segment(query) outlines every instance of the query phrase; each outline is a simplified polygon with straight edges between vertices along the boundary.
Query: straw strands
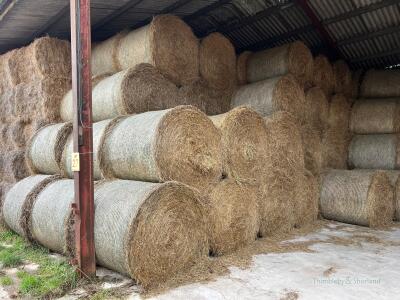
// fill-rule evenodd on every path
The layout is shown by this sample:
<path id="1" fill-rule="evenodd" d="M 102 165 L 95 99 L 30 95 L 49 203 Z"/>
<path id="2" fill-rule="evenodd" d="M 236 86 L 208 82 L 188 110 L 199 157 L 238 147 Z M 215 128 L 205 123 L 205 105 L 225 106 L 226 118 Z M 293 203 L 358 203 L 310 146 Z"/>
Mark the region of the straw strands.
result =
<path id="1" fill-rule="evenodd" d="M 313 82 L 315 86 L 320 87 L 327 97 L 329 97 L 332 93 L 334 88 L 335 80 L 335 79 L 332 66 L 329 61 L 327 57 L 323 55 L 318 55 L 314 60 L 314 71 Z"/>

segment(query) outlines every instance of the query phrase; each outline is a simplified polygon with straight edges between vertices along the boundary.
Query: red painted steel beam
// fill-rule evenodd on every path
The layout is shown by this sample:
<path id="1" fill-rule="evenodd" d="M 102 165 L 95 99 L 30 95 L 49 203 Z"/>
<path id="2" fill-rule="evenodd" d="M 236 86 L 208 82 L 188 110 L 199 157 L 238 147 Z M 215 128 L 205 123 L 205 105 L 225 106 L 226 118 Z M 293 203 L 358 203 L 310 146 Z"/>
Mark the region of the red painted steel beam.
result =
<path id="1" fill-rule="evenodd" d="M 329 34 L 325 28 L 322 23 L 309 5 L 307 0 L 295 0 L 295 3 L 299 5 L 307 16 L 310 18 L 312 24 L 321 36 L 324 42 L 328 48 L 328 53 L 330 57 L 335 59 L 339 57 L 340 57 L 340 53 L 338 49 L 336 44 Z"/>
<path id="2" fill-rule="evenodd" d="M 75 236 L 76 254 L 75 261 L 81 275 L 90 277 L 95 275 L 96 271 L 94 237 L 94 199 L 93 192 L 92 123 L 91 66 L 90 68 L 91 54 L 91 35 L 90 12 L 90 0 L 70 0 L 71 32 L 72 76 L 74 112 L 73 132 L 74 146 L 74 154 L 79 153 L 75 166 L 79 169 L 74 170 L 75 196 L 75 202 L 73 205 L 73 209 L 75 220 Z"/>

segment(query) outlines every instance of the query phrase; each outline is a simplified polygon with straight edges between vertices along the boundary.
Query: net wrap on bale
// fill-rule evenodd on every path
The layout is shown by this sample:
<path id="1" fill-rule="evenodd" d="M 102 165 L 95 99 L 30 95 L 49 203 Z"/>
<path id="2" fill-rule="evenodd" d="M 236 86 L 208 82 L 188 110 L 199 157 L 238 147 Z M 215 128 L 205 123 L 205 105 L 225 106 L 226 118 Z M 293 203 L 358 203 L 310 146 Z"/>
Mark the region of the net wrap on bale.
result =
<path id="1" fill-rule="evenodd" d="M 347 223 L 372 227 L 382 227 L 390 224 L 394 213 L 393 202 L 393 191 L 389 179 L 385 173 L 380 171 L 370 173 L 364 172 L 341 170 L 331 170 L 323 176 L 322 186 L 320 196 L 320 205 L 321 213 L 325 218 Z"/>

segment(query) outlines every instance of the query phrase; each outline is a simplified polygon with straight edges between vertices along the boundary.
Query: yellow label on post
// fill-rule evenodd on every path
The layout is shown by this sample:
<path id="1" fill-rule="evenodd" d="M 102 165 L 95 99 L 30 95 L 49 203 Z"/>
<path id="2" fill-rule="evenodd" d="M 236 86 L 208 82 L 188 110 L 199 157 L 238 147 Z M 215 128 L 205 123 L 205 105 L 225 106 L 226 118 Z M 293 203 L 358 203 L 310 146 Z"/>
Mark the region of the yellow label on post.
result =
<path id="1" fill-rule="evenodd" d="M 80 157 L 79 153 L 74 153 L 76 152 L 72 153 L 71 166 L 72 171 L 75 172 L 79 172 L 80 170 Z"/>

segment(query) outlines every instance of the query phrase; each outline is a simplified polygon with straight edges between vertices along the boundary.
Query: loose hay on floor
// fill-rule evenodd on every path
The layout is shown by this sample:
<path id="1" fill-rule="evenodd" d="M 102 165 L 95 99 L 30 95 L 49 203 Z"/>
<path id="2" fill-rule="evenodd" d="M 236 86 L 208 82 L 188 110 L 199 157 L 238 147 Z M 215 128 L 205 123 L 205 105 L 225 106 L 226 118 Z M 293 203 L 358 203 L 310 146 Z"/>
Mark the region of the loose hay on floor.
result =
<path id="1" fill-rule="evenodd" d="M 384 172 L 377 171 L 373 173 L 359 172 L 355 170 L 351 171 L 343 170 L 331 170 L 324 175 L 320 197 L 320 205 L 321 213 L 325 218 L 347 223 L 372 227 L 383 227 L 391 224 L 392 218 L 394 213 L 393 202 L 393 189 L 387 176 Z"/>

